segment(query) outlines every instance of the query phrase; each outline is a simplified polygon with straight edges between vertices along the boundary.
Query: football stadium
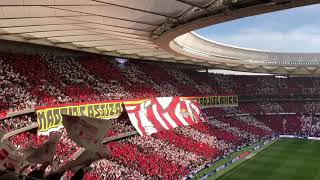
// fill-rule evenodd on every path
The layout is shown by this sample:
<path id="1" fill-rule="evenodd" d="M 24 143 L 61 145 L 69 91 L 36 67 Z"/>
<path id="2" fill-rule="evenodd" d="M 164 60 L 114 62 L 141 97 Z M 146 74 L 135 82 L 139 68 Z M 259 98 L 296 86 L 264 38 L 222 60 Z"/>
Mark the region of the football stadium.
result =
<path id="1" fill-rule="evenodd" d="M 63 180 L 67 179 L 78 180 L 122 179 L 147 180 L 169 179 L 266 180 L 320 180 L 320 25 L 317 18 L 320 14 L 319 0 L 125 0 L 0 0 L 0 180 Z"/>

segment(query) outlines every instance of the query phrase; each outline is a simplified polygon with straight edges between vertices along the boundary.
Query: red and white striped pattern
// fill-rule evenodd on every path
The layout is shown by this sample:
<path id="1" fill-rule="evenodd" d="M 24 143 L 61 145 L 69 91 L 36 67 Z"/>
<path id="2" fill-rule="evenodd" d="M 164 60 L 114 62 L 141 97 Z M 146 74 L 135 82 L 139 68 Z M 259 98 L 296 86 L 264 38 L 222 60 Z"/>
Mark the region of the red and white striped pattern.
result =
<path id="1" fill-rule="evenodd" d="M 144 101 L 131 104 L 132 103 L 125 103 L 125 107 L 127 111 L 130 120 L 132 124 L 136 129 L 140 135 L 150 135 L 159 131 L 164 130 L 172 129 L 179 126 L 190 125 L 194 124 L 200 121 L 200 117 L 201 111 L 197 102 L 188 100 L 184 100 L 179 97 L 159 97 L 155 98 L 148 99 Z"/>

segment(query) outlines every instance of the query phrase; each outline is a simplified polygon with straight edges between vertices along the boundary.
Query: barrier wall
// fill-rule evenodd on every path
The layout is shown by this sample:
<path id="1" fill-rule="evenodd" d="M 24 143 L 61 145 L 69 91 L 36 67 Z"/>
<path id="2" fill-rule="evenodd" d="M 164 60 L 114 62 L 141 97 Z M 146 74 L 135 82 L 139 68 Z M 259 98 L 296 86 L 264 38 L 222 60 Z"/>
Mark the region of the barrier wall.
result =
<path id="1" fill-rule="evenodd" d="M 3 119 L 4 119 L 20 115 L 31 113 L 35 112 L 35 109 L 33 108 L 29 108 L 31 109 L 27 109 L 14 112 L 0 112 L 0 120 Z"/>
<path id="2" fill-rule="evenodd" d="M 279 135 L 280 138 L 295 138 L 304 139 L 315 140 L 319 141 L 320 139 L 320 137 L 309 137 L 303 136 L 289 135 Z"/>

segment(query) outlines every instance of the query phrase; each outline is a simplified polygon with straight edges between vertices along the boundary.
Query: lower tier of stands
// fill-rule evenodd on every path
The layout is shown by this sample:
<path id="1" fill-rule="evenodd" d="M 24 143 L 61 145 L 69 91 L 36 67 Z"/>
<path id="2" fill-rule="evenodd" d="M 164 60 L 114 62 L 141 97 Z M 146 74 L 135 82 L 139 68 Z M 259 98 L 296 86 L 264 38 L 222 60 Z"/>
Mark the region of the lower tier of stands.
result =
<path id="1" fill-rule="evenodd" d="M 100 160 L 91 164 L 89 169 L 85 175 L 85 179 L 99 179 L 99 177 L 110 179 L 150 179 L 154 178 L 167 179 L 180 179 L 195 171 L 202 169 L 205 165 L 231 153 L 241 146 L 255 142 L 263 138 L 270 137 L 276 134 L 287 134 L 303 136 L 320 136 L 320 118 L 315 115 L 298 115 L 257 115 L 253 116 L 249 115 L 226 117 L 218 117 L 210 116 L 207 122 L 199 123 L 195 125 L 179 127 L 173 130 L 159 132 L 150 136 L 143 136 L 136 135 L 119 141 L 107 143 L 106 148 L 110 149 L 112 153 L 111 158 Z M 54 158 L 54 162 L 47 170 L 60 166 L 68 161 L 80 148 L 68 138 L 64 129 L 60 130 L 63 135 L 59 142 Z M 48 136 L 37 136 L 36 129 L 30 131 L 21 133 L 9 138 L 20 150 L 31 146 L 36 147 L 48 140 Z M 113 128 L 106 136 L 113 136 L 134 130 L 126 116 L 113 121 Z M 34 119 L 34 117 L 24 115 L 13 119 L 17 124 L 21 124 L 24 119 L 27 123 L 16 128 L 27 126 L 30 120 Z M 37 168 L 37 166 L 31 166 L 23 173 L 27 173 Z M 2 125 L 10 130 L 11 124 L 6 122 Z M 73 172 L 67 172 L 65 175 L 71 176 Z"/>

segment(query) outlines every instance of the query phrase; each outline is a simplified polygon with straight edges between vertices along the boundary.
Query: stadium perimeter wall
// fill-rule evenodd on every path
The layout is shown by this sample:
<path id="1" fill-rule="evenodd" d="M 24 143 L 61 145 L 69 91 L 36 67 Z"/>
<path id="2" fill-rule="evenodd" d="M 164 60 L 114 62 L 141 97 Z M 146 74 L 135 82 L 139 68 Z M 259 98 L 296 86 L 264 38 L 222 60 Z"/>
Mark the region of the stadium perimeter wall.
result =
<path id="1" fill-rule="evenodd" d="M 320 141 L 320 137 L 307 137 L 292 135 L 279 135 L 280 138 L 293 138 L 291 139 L 295 138 L 304 139 L 315 140 Z"/>

